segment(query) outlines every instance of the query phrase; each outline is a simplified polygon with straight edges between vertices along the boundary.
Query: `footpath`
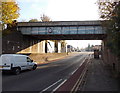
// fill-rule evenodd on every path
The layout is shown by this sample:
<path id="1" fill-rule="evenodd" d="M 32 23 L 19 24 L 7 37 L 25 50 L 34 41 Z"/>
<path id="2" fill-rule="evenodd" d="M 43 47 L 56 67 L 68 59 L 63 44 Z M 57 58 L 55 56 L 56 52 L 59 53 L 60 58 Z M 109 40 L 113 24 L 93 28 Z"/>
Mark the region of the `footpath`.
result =
<path id="1" fill-rule="evenodd" d="M 86 92 L 90 93 L 88 92 L 93 93 L 102 93 L 100 92 L 105 93 L 120 93 L 119 89 L 118 78 L 115 78 L 113 74 L 111 72 L 108 66 L 105 65 L 101 59 L 95 59 L 93 58 L 89 64 L 85 75 L 82 83 L 79 87 L 77 91 L 77 93 L 88 93 Z"/>

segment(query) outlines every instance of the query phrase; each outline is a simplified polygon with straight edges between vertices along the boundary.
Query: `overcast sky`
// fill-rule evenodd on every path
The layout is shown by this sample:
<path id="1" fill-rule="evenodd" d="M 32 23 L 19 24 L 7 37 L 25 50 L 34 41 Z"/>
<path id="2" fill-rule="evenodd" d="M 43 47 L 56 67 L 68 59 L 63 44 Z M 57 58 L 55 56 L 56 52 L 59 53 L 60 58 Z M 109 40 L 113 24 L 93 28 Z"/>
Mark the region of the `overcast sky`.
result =
<path id="1" fill-rule="evenodd" d="M 92 20 L 99 20 L 99 16 L 98 7 L 96 3 L 97 3 L 97 0 L 17 0 L 18 3 L 21 10 L 20 11 L 20 18 L 19 16 L 18 21 L 25 20 L 27 21 L 31 19 L 35 18 L 39 20 L 40 20 L 40 16 L 43 14 L 45 14 L 51 18 L 53 22 L 54 21 L 75 21 Z M 77 47 L 77 46 L 81 48 L 84 47 L 85 47 L 89 44 L 94 45 L 100 44 L 102 42 L 100 41 L 89 41 L 91 40 L 87 41 L 80 41 L 76 40 L 78 41 L 72 40 L 74 41 L 67 41 L 69 45 L 70 44 L 76 47 Z"/>

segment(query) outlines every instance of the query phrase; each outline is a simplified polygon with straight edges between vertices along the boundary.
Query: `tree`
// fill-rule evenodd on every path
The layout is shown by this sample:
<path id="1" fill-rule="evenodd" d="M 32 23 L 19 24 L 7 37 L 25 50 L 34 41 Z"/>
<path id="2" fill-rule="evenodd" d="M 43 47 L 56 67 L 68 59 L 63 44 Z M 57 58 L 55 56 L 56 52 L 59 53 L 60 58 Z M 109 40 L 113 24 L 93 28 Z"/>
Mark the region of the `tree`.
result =
<path id="1" fill-rule="evenodd" d="M 109 2 L 111 1 L 107 2 L 109 1 L 107 0 L 103 1 L 99 1 L 98 3 L 101 16 L 102 19 L 105 19 L 104 23 L 103 21 L 103 25 L 106 29 L 105 30 L 107 34 L 107 45 L 106 45 L 111 51 L 113 53 L 120 57 L 120 48 L 119 50 L 120 42 L 120 1 L 118 2 Z"/>
<path id="2" fill-rule="evenodd" d="M 12 24 L 13 20 L 17 19 L 19 16 L 19 12 L 20 8 L 19 8 L 17 3 L 13 0 L 11 1 L 13 2 L 7 2 L 10 0 L 6 0 L 6 2 L 2 2 L 2 16 L 1 21 L 3 26 L 6 24 Z"/>
<path id="3" fill-rule="evenodd" d="M 46 22 L 51 21 L 50 17 L 46 16 L 48 15 L 42 14 L 40 18 L 42 22 Z"/>
<path id="4" fill-rule="evenodd" d="M 108 20 L 112 18 L 111 17 L 115 15 L 113 11 L 114 10 L 117 3 L 118 2 L 111 2 L 108 0 L 102 0 L 104 1 L 100 0 L 99 0 L 98 5 L 99 5 L 100 17 L 100 18 Z"/>
<path id="5" fill-rule="evenodd" d="M 0 0 L 0 22 L 1 24 L 2 16 L 2 2 Z"/>
<path id="6" fill-rule="evenodd" d="M 32 19 L 30 20 L 28 21 L 30 22 L 38 22 L 38 19 Z"/>

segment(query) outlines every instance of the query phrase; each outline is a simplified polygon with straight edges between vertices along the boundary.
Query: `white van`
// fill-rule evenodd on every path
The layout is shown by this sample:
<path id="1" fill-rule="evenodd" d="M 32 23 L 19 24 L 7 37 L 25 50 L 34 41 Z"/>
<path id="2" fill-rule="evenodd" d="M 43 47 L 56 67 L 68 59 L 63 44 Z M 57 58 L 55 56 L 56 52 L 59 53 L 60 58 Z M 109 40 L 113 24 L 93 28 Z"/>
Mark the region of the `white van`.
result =
<path id="1" fill-rule="evenodd" d="M 2 54 L 0 57 L 0 70 L 5 71 L 12 71 L 15 75 L 16 73 L 16 75 L 20 73 L 20 71 L 24 70 L 29 69 L 35 70 L 37 67 L 37 63 L 33 62 L 34 61 L 30 59 L 29 56 L 18 54 Z"/>

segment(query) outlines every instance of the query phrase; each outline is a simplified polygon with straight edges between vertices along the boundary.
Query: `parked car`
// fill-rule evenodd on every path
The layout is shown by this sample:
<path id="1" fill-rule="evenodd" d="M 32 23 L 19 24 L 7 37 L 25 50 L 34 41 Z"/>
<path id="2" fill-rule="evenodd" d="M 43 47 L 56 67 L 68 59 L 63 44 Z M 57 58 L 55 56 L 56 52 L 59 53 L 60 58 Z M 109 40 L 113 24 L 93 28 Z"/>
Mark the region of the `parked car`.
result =
<path id="1" fill-rule="evenodd" d="M 17 75 L 18 74 L 23 70 L 25 70 L 30 69 L 31 71 L 31 69 L 34 70 L 37 68 L 37 63 L 33 62 L 34 61 L 30 59 L 29 56 L 18 54 L 2 54 L 0 57 L 0 70 L 5 71 L 12 71 L 12 73 Z"/>

